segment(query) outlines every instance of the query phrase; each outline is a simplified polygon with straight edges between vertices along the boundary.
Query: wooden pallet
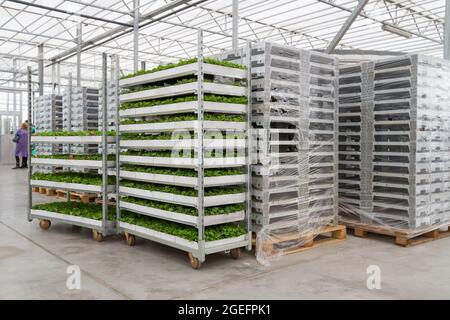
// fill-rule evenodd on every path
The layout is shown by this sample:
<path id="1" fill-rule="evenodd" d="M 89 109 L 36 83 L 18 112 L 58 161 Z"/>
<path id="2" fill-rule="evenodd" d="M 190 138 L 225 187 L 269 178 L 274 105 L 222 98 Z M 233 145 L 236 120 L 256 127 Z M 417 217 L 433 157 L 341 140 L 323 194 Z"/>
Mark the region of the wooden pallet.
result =
<path id="1" fill-rule="evenodd" d="M 346 240 L 346 227 L 343 225 L 338 225 L 336 226 L 325 226 L 307 236 L 300 237 L 298 233 L 290 233 L 272 237 L 271 239 L 259 244 L 263 246 L 262 251 L 269 256 L 271 256 L 277 253 L 281 253 L 284 255 L 301 252 L 326 245 L 334 244 Z M 256 239 L 254 235 L 252 240 L 253 246 L 256 247 Z"/>
<path id="2" fill-rule="evenodd" d="M 445 224 L 417 230 L 404 230 L 382 225 L 373 225 L 356 222 L 344 221 L 340 222 L 347 226 L 347 228 L 352 229 L 355 236 L 363 238 L 367 238 L 370 233 L 394 237 L 395 241 L 395 244 L 405 247 L 421 244 L 440 239 L 445 238 L 450 236 L 450 224 Z M 439 230 L 444 227 L 448 229 L 444 231 Z"/>
<path id="3" fill-rule="evenodd" d="M 45 195 L 50 196 L 55 196 L 56 194 L 56 190 L 54 189 L 42 187 L 34 187 L 33 186 L 32 191 L 35 192 Z"/>
<path id="4" fill-rule="evenodd" d="M 70 199 L 73 201 L 80 201 L 84 203 L 90 203 L 95 202 L 98 197 L 96 194 L 85 193 L 81 193 L 71 192 L 70 195 Z M 67 198 L 67 191 L 65 190 L 56 190 L 56 193 L 59 198 Z"/>

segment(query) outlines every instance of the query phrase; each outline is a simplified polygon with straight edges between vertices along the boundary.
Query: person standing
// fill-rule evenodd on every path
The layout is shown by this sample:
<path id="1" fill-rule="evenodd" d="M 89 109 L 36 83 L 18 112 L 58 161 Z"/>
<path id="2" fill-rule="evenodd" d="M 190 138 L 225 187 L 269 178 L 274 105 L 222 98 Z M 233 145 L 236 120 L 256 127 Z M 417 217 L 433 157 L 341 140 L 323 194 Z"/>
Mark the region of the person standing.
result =
<path id="1" fill-rule="evenodd" d="M 21 127 L 16 133 L 13 140 L 16 144 L 15 154 L 16 166 L 12 169 L 27 168 L 28 168 L 27 162 L 28 158 L 28 125 L 26 122 L 22 123 Z M 22 164 L 20 164 L 20 160 L 22 160 Z"/>

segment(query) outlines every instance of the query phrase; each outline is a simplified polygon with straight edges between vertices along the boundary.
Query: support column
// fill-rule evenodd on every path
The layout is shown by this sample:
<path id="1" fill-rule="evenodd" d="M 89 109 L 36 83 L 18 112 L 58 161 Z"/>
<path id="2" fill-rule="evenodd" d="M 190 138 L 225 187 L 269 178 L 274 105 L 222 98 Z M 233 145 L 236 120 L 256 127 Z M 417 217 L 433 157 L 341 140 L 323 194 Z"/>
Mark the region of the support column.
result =
<path id="1" fill-rule="evenodd" d="M 444 59 L 449 60 L 450 60 L 450 0 L 446 0 L 445 15 L 444 35 Z"/>
<path id="2" fill-rule="evenodd" d="M 134 53 L 133 57 L 134 67 L 134 72 L 140 71 L 139 70 L 139 19 L 139 0 L 134 0 L 133 3 L 134 16 L 133 33 L 134 38 L 133 42 L 134 42 Z"/>
<path id="3" fill-rule="evenodd" d="M 77 39 L 77 60 L 76 64 L 77 72 L 76 79 L 77 87 L 81 87 L 81 57 L 82 37 L 82 27 L 81 22 L 77 24 L 77 35 L 76 33 Z"/>
<path id="4" fill-rule="evenodd" d="M 52 94 L 56 93 L 55 92 L 55 88 L 56 84 L 55 85 L 56 68 L 55 64 L 52 64 L 51 75 L 52 90 Z"/>
<path id="5" fill-rule="evenodd" d="M 17 84 L 16 82 L 17 78 L 17 60 L 15 59 L 13 59 L 13 87 L 16 88 Z M 19 94 L 15 91 L 14 90 L 13 97 L 13 108 L 14 112 L 16 112 L 18 111 L 17 106 L 17 94 Z M 22 94 L 21 92 L 20 94 Z"/>
<path id="6" fill-rule="evenodd" d="M 370 0 L 359 0 L 359 2 L 351 14 L 338 32 L 334 38 L 330 43 L 325 52 L 329 54 L 331 54 L 335 49 L 346 33 L 353 23 L 357 18 L 364 8 L 368 2 Z"/>
<path id="7" fill-rule="evenodd" d="M 61 75 L 60 62 L 58 62 L 56 68 L 57 68 L 56 73 L 56 80 L 58 89 L 57 92 L 59 96 L 61 93 Z"/>
<path id="8" fill-rule="evenodd" d="M 41 43 L 38 47 L 38 75 L 39 81 L 38 79 L 39 91 L 39 95 L 42 96 L 44 91 L 44 57 L 43 59 L 44 51 L 44 45 L 42 44 Z"/>
<path id="9" fill-rule="evenodd" d="M 233 50 L 237 49 L 238 45 L 239 30 L 239 11 L 238 0 L 233 0 L 232 15 L 232 46 Z"/>

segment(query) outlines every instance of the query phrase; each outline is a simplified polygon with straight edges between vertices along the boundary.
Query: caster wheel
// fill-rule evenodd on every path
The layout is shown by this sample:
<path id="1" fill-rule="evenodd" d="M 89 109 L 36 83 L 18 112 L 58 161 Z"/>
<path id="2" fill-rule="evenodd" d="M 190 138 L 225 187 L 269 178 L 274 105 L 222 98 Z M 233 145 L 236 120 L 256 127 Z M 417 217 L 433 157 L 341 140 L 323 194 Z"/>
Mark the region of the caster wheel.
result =
<path id="1" fill-rule="evenodd" d="M 51 225 L 51 221 L 49 220 L 40 220 L 39 223 L 40 228 L 44 230 L 48 230 L 49 229 Z"/>
<path id="2" fill-rule="evenodd" d="M 230 249 L 230 254 L 233 259 L 239 259 L 241 256 L 242 252 L 241 248 Z"/>
<path id="3" fill-rule="evenodd" d="M 98 232 L 100 231 L 95 230 L 91 231 L 93 232 L 93 239 L 98 242 L 102 242 L 103 241 L 103 237 L 102 233 Z"/>
<path id="4" fill-rule="evenodd" d="M 134 246 L 135 244 L 136 238 L 135 236 L 131 234 L 125 233 L 125 237 L 126 243 L 130 246 Z"/>
<path id="5" fill-rule="evenodd" d="M 198 258 L 194 257 L 191 252 L 188 254 L 190 262 L 192 268 L 196 270 L 200 269 L 201 265 L 201 263 Z"/>

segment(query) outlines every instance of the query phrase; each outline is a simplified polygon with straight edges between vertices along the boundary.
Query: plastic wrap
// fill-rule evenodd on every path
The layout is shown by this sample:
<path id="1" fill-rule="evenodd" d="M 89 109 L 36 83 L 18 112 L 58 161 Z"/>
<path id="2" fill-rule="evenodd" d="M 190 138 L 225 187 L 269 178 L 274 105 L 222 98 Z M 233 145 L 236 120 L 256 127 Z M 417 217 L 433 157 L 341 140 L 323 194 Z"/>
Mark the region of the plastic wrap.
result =
<path id="1" fill-rule="evenodd" d="M 450 224 L 450 62 L 436 58 L 419 55 L 408 55 L 344 68 L 340 70 L 339 151 L 339 212 L 341 221 L 352 226 L 374 226 L 393 233 L 401 232 L 411 237 Z"/>
<path id="2" fill-rule="evenodd" d="M 252 121 L 253 125 L 252 208 L 253 231 L 256 235 L 256 257 L 260 263 L 268 265 L 271 261 L 311 243 L 324 226 L 337 224 L 338 201 L 337 196 L 337 169 L 338 153 L 337 132 L 338 67 L 336 59 L 328 55 L 269 43 L 260 43 L 252 46 Z M 238 62 L 242 57 L 229 55 L 228 59 Z"/>

